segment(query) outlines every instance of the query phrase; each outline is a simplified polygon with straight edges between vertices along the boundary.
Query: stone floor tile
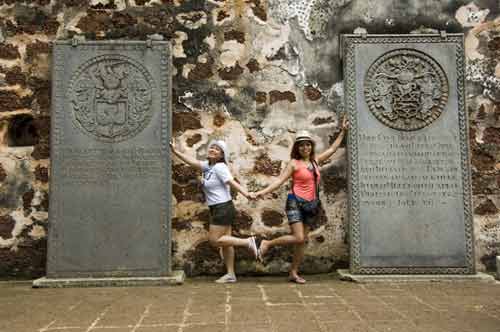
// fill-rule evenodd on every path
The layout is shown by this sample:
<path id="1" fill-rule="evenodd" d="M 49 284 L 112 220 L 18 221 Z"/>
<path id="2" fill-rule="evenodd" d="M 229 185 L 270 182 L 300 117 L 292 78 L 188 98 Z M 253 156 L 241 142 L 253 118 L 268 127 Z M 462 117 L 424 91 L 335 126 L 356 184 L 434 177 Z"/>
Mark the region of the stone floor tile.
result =
<path id="1" fill-rule="evenodd" d="M 228 331 L 241 332 L 272 332 L 273 330 L 272 325 L 270 324 L 232 324 L 228 325 Z"/>
<path id="2" fill-rule="evenodd" d="M 208 324 L 206 325 L 190 325 L 186 326 L 181 330 L 184 332 L 225 332 L 227 327 L 223 324 Z"/>
<path id="3" fill-rule="evenodd" d="M 354 311 L 348 310 L 333 310 L 329 312 L 327 311 L 314 312 L 315 317 L 319 320 L 317 321 L 326 322 L 349 321 L 353 321 L 360 320 L 359 315 L 357 315 Z"/>
<path id="4" fill-rule="evenodd" d="M 178 314 L 167 313 L 163 314 L 151 314 L 145 317 L 142 322 L 144 325 L 151 324 L 178 324 L 182 323 L 183 319 L 183 314 L 182 312 Z"/>
<path id="5" fill-rule="evenodd" d="M 363 320 L 370 321 L 400 321 L 405 319 L 405 316 L 398 312 L 389 310 L 379 310 L 375 311 L 358 311 L 358 313 Z M 372 310 L 374 310 L 373 307 Z"/>
<path id="6" fill-rule="evenodd" d="M 280 332 L 306 332 L 304 331 L 311 332 L 322 332 L 322 327 L 315 321 L 306 321 L 302 322 L 285 322 L 278 324 L 273 323 L 272 325 L 273 327 L 273 331 Z"/>
<path id="7" fill-rule="evenodd" d="M 174 326 L 156 326 L 154 327 L 140 327 L 134 332 L 178 332 L 179 328 L 180 327 Z M 93 332 L 93 331 L 94 330 L 90 331 Z M 131 332 L 131 330 L 128 331 Z"/>
<path id="8" fill-rule="evenodd" d="M 225 312 L 211 313 L 213 312 L 208 312 L 204 313 L 194 313 L 187 316 L 186 323 L 189 324 L 224 324 L 226 320 L 225 316 L 226 316 Z"/>
<path id="9" fill-rule="evenodd" d="M 370 327 L 374 329 L 374 331 L 381 332 L 420 332 L 418 327 L 414 325 L 410 322 L 402 320 L 404 321 L 371 321 L 367 323 Z"/>
<path id="10" fill-rule="evenodd" d="M 117 327 L 110 326 L 106 326 L 102 328 L 96 328 L 91 330 L 91 332 L 130 332 L 132 328 L 130 327 L 121 327 L 115 326 Z M 52 331 L 54 332 L 58 332 L 58 330 L 56 331 Z"/>
<path id="11" fill-rule="evenodd" d="M 369 327 L 365 322 L 359 321 L 341 321 L 337 322 L 326 323 L 322 326 L 324 332 L 378 332 Z M 404 331 L 398 331 L 401 332 L 406 332 Z"/>
<path id="12" fill-rule="evenodd" d="M 283 278 L 240 278 L 238 283 L 230 285 L 214 285 L 212 279 L 208 281 L 189 280 L 181 287 L 94 288 L 82 289 L 52 289 L 34 290 L 27 286 L 10 286 L 0 285 L 0 332 L 86 332 L 92 327 L 91 332 L 117 331 L 138 332 L 203 332 L 207 331 L 242 332 L 314 331 L 327 332 L 391 332 L 500 332 L 500 285 L 479 283 L 471 284 L 426 283 L 390 284 L 355 284 L 310 276 L 308 284 L 299 286 L 284 282 Z"/>
<path id="13" fill-rule="evenodd" d="M 241 323 L 257 324 L 270 323 L 270 318 L 265 310 L 255 310 L 251 308 L 244 308 L 241 310 L 235 310 L 233 307 L 229 315 L 229 322 L 232 324 L 243 324 Z"/>

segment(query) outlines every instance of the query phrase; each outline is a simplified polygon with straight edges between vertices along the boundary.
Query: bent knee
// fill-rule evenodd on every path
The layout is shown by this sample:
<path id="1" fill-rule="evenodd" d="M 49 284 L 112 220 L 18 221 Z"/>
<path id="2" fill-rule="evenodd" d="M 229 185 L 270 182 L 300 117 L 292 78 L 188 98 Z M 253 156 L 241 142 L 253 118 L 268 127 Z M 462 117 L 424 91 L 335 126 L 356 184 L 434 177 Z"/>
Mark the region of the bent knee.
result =
<path id="1" fill-rule="evenodd" d="M 299 236 L 295 236 L 295 244 L 297 244 L 301 245 L 306 243 L 306 239 L 305 236 L 301 235 L 297 235 Z"/>
<path id="2" fill-rule="evenodd" d="M 210 245 L 214 247 L 218 247 L 220 246 L 219 239 L 218 237 L 209 237 L 209 241 Z"/>

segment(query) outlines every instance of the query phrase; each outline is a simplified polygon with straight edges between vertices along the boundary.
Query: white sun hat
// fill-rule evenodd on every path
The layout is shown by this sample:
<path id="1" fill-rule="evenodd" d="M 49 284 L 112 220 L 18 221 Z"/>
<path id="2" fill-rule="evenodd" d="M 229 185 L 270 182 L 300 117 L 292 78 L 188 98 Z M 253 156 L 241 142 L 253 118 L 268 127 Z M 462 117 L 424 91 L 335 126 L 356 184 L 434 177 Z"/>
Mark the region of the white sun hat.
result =
<path id="1" fill-rule="evenodd" d="M 299 130 L 296 135 L 295 142 L 304 141 L 313 141 L 312 137 L 309 131 L 305 130 Z"/>
<path id="2" fill-rule="evenodd" d="M 219 147 L 222 151 L 224 156 L 224 160 L 226 164 L 229 164 L 229 151 L 227 145 L 224 141 L 220 140 L 213 140 L 209 143 L 208 147 L 215 145 Z"/>

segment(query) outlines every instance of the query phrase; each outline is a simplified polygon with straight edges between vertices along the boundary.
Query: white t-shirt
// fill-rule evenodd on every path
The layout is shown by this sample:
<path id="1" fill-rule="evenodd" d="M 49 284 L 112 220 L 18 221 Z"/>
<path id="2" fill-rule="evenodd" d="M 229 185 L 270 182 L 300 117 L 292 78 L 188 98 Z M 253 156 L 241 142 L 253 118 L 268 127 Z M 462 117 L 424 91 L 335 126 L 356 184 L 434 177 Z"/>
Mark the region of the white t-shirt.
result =
<path id="1" fill-rule="evenodd" d="M 203 175 L 202 184 L 202 188 L 209 206 L 216 204 L 227 202 L 231 200 L 230 187 L 227 182 L 233 179 L 228 167 L 225 163 L 220 162 L 210 166 L 208 161 L 202 161 L 202 168 Z"/>

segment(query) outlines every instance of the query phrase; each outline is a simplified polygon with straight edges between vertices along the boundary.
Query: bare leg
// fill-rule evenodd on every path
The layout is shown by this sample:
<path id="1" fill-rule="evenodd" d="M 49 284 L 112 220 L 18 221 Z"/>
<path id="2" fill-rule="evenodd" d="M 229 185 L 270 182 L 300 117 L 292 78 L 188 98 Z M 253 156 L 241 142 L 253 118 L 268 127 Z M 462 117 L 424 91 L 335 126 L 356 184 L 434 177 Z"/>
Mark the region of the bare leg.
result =
<path id="1" fill-rule="evenodd" d="M 234 265 L 235 257 L 234 247 L 232 246 L 223 246 L 223 256 L 225 265 L 228 273 L 232 275 L 235 275 Z M 226 232 L 227 235 L 223 236 L 223 237 L 227 236 L 231 234 L 231 226 L 228 226 Z"/>
<path id="2" fill-rule="evenodd" d="M 243 246 L 248 247 L 250 242 L 248 237 L 244 239 L 235 237 L 231 235 L 231 226 L 211 225 L 209 227 L 209 240 L 211 244 L 215 247 Z"/>
<path id="3" fill-rule="evenodd" d="M 304 242 L 299 244 L 295 244 L 293 257 L 291 266 L 290 271 L 290 277 L 294 278 L 298 278 L 298 270 L 301 263 L 304 257 L 305 248 L 306 246 L 306 242 L 304 241 Z M 306 239 L 309 232 L 309 227 L 304 225 L 303 230 L 303 234 L 305 239 Z"/>
<path id="4" fill-rule="evenodd" d="M 228 273 L 235 276 L 234 265 L 234 261 L 235 257 L 234 250 L 234 246 L 244 246 L 249 248 L 250 240 L 248 239 L 243 239 L 231 236 L 231 226 L 213 225 L 209 225 L 209 240 L 212 246 L 217 248 L 218 247 L 222 248 L 222 256 Z"/>
<path id="5" fill-rule="evenodd" d="M 290 225 L 291 230 L 293 234 L 286 235 L 276 238 L 272 240 L 262 240 L 260 247 L 260 251 L 262 256 L 273 246 L 279 245 L 302 244 L 304 243 L 304 227 L 302 222 L 297 222 Z"/>

